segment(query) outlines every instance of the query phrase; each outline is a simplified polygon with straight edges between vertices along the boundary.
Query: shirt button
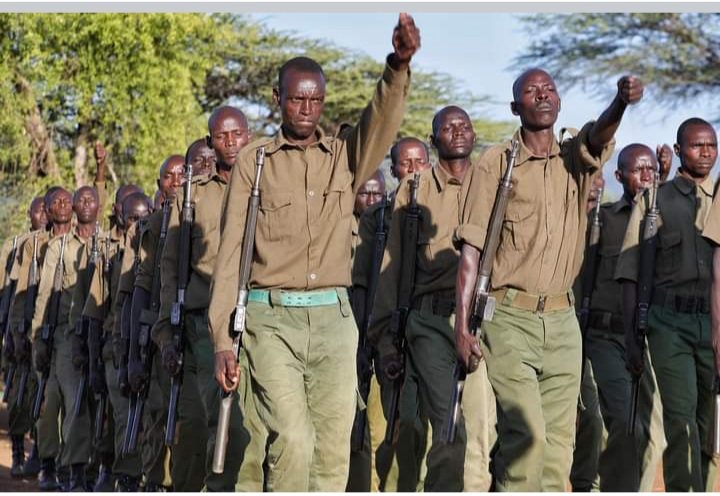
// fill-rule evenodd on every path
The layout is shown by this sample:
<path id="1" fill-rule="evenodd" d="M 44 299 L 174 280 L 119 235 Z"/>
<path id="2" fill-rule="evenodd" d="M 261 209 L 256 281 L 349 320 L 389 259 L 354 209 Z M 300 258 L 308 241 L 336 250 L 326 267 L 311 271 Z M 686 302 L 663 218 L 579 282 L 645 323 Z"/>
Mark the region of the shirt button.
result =
<path id="1" fill-rule="evenodd" d="M 309 276 L 311 280 L 315 280 L 317 277 L 318 276 L 314 273 L 311 273 L 310 276 Z"/>
<path id="2" fill-rule="evenodd" d="M 313 197 L 315 193 L 313 190 L 309 190 L 311 191 L 308 191 L 308 195 L 311 197 Z"/>

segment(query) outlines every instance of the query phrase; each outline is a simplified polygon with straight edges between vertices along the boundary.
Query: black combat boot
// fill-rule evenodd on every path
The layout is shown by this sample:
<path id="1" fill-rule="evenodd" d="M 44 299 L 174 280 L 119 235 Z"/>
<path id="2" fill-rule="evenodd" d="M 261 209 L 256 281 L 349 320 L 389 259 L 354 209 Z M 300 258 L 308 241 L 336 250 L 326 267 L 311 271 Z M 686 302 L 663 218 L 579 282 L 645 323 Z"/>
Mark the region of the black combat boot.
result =
<path id="1" fill-rule="evenodd" d="M 68 483 L 67 492 L 86 492 L 85 464 L 79 463 L 77 464 L 72 464 L 70 468 L 70 477 Z"/>
<path id="2" fill-rule="evenodd" d="M 138 477 L 122 474 L 117 479 L 117 483 L 116 492 L 139 492 L 140 478 Z"/>
<path id="3" fill-rule="evenodd" d="M 23 469 L 23 477 L 32 477 L 37 476 L 40 471 L 41 467 L 40 461 L 39 454 L 36 441 L 33 441 L 31 452 L 29 458 L 25 461 Z"/>
<path id="4" fill-rule="evenodd" d="M 160 484 L 158 484 L 154 482 L 147 482 L 144 487 L 143 490 L 145 492 L 169 492 L 168 488 Z"/>
<path id="5" fill-rule="evenodd" d="M 11 435 L 12 447 L 12 465 L 10 471 L 11 477 L 15 478 L 19 478 L 23 476 L 23 471 L 25 458 L 24 447 L 24 435 Z"/>
<path id="6" fill-rule="evenodd" d="M 114 492 L 114 483 L 110 466 L 102 464 L 99 469 L 98 477 L 93 488 L 93 492 Z"/>
<path id="7" fill-rule="evenodd" d="M 40 471 L 38 477 L 39 489 L 42 491 L 55 491 L 59 487 L 56 475 L 55 462 L 54 458 L 44 458 L 40 460 Z"/>

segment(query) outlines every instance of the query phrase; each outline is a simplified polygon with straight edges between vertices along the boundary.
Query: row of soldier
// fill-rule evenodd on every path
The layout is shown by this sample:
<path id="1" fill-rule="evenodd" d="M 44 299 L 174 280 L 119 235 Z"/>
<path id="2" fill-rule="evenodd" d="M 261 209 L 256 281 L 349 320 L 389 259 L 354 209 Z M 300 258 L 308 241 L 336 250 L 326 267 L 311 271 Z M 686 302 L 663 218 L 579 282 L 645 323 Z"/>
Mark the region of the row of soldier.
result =
<path id="1" fill-rule="evenodd" d="M 650 490 L 662 452 L 666 487 L 671 490 L 702 490 L 714 484 L 714 459 L 706 444 L 712 410 L 713 354 L 710 344 L 710 291 L 712 247 L 720 238 L 713 230 L 711 169 L 718 152 L 713 127 L 694 118 L 679 127 L 675 151 L 682 163 L 677 178 L 652 188 L 657 162 L 652 149 L 633 144 L 620 151 L 616 176 L 624 188 L 621 201 L 593 209 L 599 195 L 593 188 L 614 148 L 613 136 L 628 105 L 640 101 L 644 85 L 634 77 L 621 77 L 616 97 L 597 120 L 554 137 L 560 102 L 552 77 L 540 69 L 527 70 L 514 82 L 511 109 L 522 123 L 511 141 L 488 149 L 476 164 L 470 162 L 475 136 L 468 113 L 450 106 L 435 114 L 430 140 L 439 162 L 430 168 L 427 146 L 420 139 L 404 138 L 391 147 L 392 173 L 401 183 L 387 200 L 382 175 L 376 172 L 400 125 L 410 78 L 409 63 L 421 40 L 411 17 L 402 14 L 393 34 L 393 50 L 373 98 L 356 126 L 342 126 L 336 136 L 326 136 L 318 125 L 325 96 L 325 78 L 319 64 L 300 56 L 282 66 L 274 96 L 283 116 L 278 136 L 252 141 L 243 112 L 221 106 L 208 119 L 208 138 L 191 144 L 186 157 L 170 156 L 160 168 L 156 209 L 138 188 L 121 187 L 115 196 L 113 228 L 105 234 L 97 230 L 98 192 L 85 186 L 73 194 L 55 187 L 30 207 L 33 232 L 7 244 L 10 293 L 4 350 L 19 377 L 9 391 L 14 474 L 22 471 L 24 435 L 32 430 L 35 444 L 29 461 L 39 460 L 41 490 L 56 488 L 56 465 L 67 472 L 67 489 L 81 490 L 92 484 L 86 473 L 98 469 L 95 489 L 144 490 L 416 490 L 565 490 L 569 480 L 574 490 Z M 647 332 L 648 352 L 636 338 L 640 233 L 645 210 L 660 211 L 654 291 Z M 494 246 L 483 301 L 492 301 L 491 310 L 471 319 L 480 265 Z M 579 288 L 581 334 L 572 289 L 584 260 L 595 273 L 590 290 Z M 640 383 L 634 434 L 625 432 L 634 376 Z M 600 234 L 592 257 L 584 257 L 589 213 Z M 451 424 L 457 382 L 463 391 L 456 429 Z M 663 175 L 669 171 L 669 148 L 658 149 Z M 505 177 L 508 194 L 504 211 L 495 207 Z M 225 399 L 231 397 L 229 422 L 217 422 Z M 102 183 L 104 153 L 98 148 L 98 183 Z M 241 257 L 248 263 L 249 276 L 240 277 Z M 31 348 L 35 373 L 26 374 Z M 653 197 L 656 210 L 637 199 Z M 242 242 L 252 232 L 249 256 Z"/>

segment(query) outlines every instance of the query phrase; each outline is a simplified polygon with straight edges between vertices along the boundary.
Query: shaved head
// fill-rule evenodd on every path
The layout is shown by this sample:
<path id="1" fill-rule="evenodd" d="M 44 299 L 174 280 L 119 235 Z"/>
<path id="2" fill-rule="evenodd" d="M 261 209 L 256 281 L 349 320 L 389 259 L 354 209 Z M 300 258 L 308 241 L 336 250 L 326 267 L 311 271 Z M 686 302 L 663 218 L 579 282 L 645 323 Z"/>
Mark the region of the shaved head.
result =
<path id="1" fill-rule="evenodd" d="M 248 122 L 244 113 L 240 110 L 231 106 L 222 106 L 215 109 L 208 120 L 208 131 L 211 136 L 218 122 L 230 118 L 234 118 L 239 120 L 243 125 L 246 130 L 248 127 Z"/>
<path id="2" fill-rule="evenodd" d="M 543 74 L 547 76 L 554 84 L 554 80 L 551 75 L 544 70 L 536 67 L 528 69 L 521 74 L 514 82 L 512 87 L 513 97 L 514 101 L 519 101 L 525 82 L 530 76 L 537 74 Z"/>

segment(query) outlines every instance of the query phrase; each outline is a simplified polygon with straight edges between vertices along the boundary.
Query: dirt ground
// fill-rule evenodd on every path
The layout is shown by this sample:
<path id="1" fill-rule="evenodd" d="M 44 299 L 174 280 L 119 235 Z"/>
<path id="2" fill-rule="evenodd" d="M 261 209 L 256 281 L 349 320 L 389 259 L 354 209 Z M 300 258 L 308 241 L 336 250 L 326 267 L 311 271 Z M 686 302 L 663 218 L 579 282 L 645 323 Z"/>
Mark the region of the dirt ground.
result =
<path id="1" fill-rule="evenodd" d="M 8 416 L 7 405 L 0 402 L 0 492 L 38 492 L 37 484 L 35 479 L 12 479 L 9 472 L 11 464 L 11 444 L 8 432 Z M 655 484 L 654 491 L 659 492 L 665 491 L 660 470 Z M 715 492 L 720 492 L 720 478 L 717 479 L 715 487 Z M 26 437 L 26 454 L 30 451 L 30 442 Z"/>

